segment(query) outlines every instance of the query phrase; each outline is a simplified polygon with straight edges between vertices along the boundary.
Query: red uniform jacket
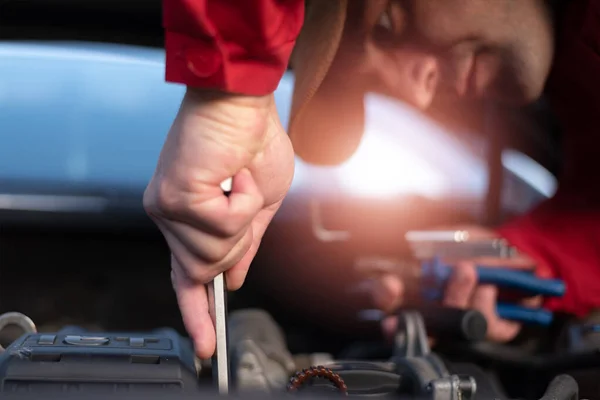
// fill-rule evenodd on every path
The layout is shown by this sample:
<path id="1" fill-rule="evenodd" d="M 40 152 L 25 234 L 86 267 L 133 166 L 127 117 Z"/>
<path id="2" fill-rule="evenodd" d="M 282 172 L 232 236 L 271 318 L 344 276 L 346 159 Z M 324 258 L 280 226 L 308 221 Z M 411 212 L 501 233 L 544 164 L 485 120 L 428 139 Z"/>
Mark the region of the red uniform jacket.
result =
<path id="1" fill-rule="evenodd" d="M 567 11 L 562 16 L 555 63 L 548 85 L 549 98 L 565 130 L 565 169 L 562 174 L 557 194 L 528 214 L 509 223 L 499 230 L 503 236 L 538 262 L 540 275 L 565 279 L 568 288 L 565 298 L 548 300 L 548 306 L 553 309 L 584 315 L 593 308 L 600 308 L 600 176 L 594 177 L 600 163 L 600 57 L 600 0 L 570 1 Z M 304 0 L 163 0 L 166 35 L 166 77 L 168 81 L 199 87 L 215 88 L 230 92 L 254 95 L 273 93 L 285 70 L 304 17 Z"/>
<path id="2" fill-rule="evenodd" d="M 567 282 L 567 295 L 562 299 L 552 299 L 547 302 L 550 307 L 582 315 L 594 308 L 600 308 L 600 174 L 600 59 L 600 0 L 579 0 L 569 2 L 566 12 L 560 16 L 556 54 L 552 72 L 547 87 L 547 95 L 564 131 L 563 150 L 565 159 L 564 170 L 559 178 L 559 187 L 555 196 L 538 207 L 530 213 L 504 226 L 500 231 L 506 238 L 539 261 L 542 275 L 560 277 Z"/>

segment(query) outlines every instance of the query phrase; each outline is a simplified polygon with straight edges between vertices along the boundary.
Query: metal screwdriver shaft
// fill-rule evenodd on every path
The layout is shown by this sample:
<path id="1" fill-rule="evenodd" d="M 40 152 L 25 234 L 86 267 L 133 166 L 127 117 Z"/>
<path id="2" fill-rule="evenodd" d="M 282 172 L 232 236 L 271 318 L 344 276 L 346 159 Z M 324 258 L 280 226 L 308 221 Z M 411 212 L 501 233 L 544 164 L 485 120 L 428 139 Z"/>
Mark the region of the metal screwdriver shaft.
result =
<path id="1" fill-rule="evenodd" d="M 212 302 L 214 309 L 215 328 L 216 340 L 216 349 L 212 360 L 213 378 L 218 388 L 220 394 L 228 394 L 229 390 L 229 368 L 228 347 L 227 324 L 227 308 L 226 287 L 224 273 L 219 273 L 210 284 L 209 291 L 212 298 Z"/>
<path id="2" fill-rule="evenodd" d="M 212 360 L 213 378 L 218 388 L 220 394 L 228 394 L 229 390 L 229 367 L 228 346 L 227 323 L 227 292 L 224 274 L 220 272 L 209 285 L 209 293 L 212 298 L 212 303 L 215 321 L 216 350 Z M 232 177 L 221 182 L 221 188 L 225 194 L 231 193 L 232 185 Z"/>

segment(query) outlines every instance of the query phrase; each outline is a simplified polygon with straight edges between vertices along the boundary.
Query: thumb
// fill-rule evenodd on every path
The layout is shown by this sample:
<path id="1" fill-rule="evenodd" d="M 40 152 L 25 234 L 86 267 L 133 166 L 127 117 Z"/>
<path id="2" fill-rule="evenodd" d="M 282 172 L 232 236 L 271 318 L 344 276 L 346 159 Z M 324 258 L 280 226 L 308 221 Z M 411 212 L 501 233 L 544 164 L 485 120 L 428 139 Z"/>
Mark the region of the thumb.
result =
<path id="1" fill-rule="evenodd" d="M 281 203 L 281 201 L 260 211 L 254 219 L 250 228 L 252 236 L 252 244 L 247 252 L 239 262 L 226 272 L 227 284 L 229 290 L 236 290 L 240 288 L 244 282 L 248 272 L 249 267 L 257 252 L 265 232 Z"/>
<path id="2" fill-rule="evenodd" d="M 245 220 L 245 224 L 249 224 L 263 207 L 264 203 L 264 199 L 249 169 L 243 168 L 234 176 L 231 185 L 231 190 L 228 197 L 229 207 L 229 218 L 235 220 L 240 217 Z"/>
<path id="3" fill-rule="evenodd" d="M 492 285 L 481 285 L 474 293 L 472 301 L 474 308 L 478 310 L 485 316 L 488 323 L 488 338 L 493 341 L 498 342 L 506 342 L 515 338 L 520 331 L 521 325 L 515 322 L 501 319 L 498 315 L 496 310 L 497 302 L 497 295 L 498 289 Z"/>
<path id="4" fill-rule="evenodd" d="M 264 199 L 252 175 L 248 169 L 244 168 L 237 173 L 232 179 L 231 190 L 228 196 L 223 196 L 223 190 L 219 184 L 218 190 L 221 194 L 203 202 L 199 202 L 187 210 L 187 220 L 196 221 L 199 226 L 212 228 L 213 232 L 219 236 L 226 237 L 232 237 L 239 234 L 252 222 L 257 214 L 263 207 L 264 203 Z M 198 220 L 198 215 L 202 216 L 201 220 Z"/>
<path id="5" fill-rule="evenodd" d="M 225 272 L 227 289 L 232 291 L 237 290 L 241 287 L 245 280 L 251 263 L 257 251 L 260 244 L 260 240 L 257 240 L 254 236 L 253 227 L 250 228 L 250 233 L 253 237 L 251 246 L 241 259 L 235 265 Z"/>

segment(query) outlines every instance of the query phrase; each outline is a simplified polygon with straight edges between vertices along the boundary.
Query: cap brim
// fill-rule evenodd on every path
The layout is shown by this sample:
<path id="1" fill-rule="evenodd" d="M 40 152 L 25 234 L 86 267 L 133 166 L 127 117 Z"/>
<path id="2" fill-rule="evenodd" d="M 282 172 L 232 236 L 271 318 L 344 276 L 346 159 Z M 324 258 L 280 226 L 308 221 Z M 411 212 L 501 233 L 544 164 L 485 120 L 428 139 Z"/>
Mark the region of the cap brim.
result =
<path id="1" fill-rule="evenodd" d="M 335 98 L 335 93 L 325 93 L 322 85 L 329 72 L 342 41 L 347 10 L 348 0 L 317 0 L 309 3 L 306 12 L 304 26 L 298 38 L 292 59 L 292 65 L 295 76 L 295 84 L 289 128 L 289 132 L 296 154 L 306 161 L 314 164 L 327 165 L 339 164 L 351 156 L 359 145 L 362 135 L 363 127 L 343 128 L 343 124 L 339 123 L 339 129 L 331 129 L 333 123 L 345 121 L 344 115 L 340 115 L 340 110 L 327 104 L 326 99 Z"/>

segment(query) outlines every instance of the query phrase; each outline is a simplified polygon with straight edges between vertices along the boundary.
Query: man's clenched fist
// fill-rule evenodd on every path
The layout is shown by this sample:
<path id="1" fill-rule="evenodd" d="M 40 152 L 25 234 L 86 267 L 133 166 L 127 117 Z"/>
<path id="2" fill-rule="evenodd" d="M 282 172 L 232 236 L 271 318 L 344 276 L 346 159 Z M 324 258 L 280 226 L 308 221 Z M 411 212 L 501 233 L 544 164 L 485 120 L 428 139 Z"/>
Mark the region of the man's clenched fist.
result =
<path id="1" fill-rule="evenodd" d="M 188 89 L 162 150 L 155 173 L 144 195 L 144 207 L 162 232 L 171 250 L 172 279 L 185 325 L 194 342 L 198 355 L 206 359 L 214 353 L 215 335 L 205 284 L 209 282 L 218 274 L 225 271 L 229 290 L 236 290 L 242 285 L 265 230 L 281 203 L 292 181 L 294 166 L 294 154 L 289 140 L 279 121 L 272 95 L 261 97 L 239 96 L 201 90 Z M 233 176 L 231 195 L 225 196 L 219 184 Z"/>

